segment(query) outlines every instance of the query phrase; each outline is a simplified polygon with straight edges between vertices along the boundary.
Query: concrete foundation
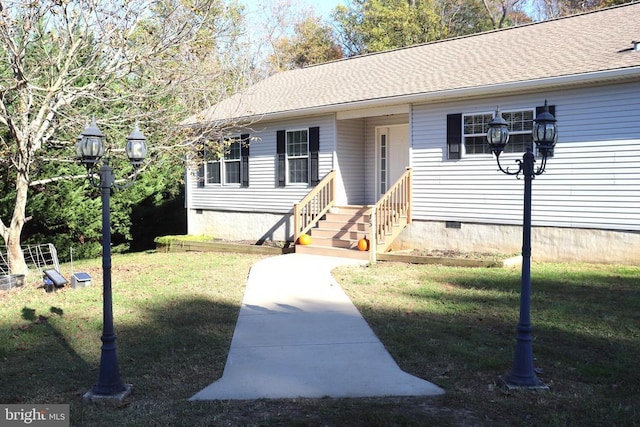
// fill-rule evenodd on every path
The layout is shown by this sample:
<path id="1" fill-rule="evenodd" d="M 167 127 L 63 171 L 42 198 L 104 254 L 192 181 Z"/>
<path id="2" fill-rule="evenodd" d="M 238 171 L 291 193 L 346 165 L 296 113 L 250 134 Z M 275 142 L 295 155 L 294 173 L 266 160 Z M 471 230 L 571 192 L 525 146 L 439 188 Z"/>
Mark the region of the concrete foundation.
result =
<path id="1" fill-rule="evenodd" d="M 255 241 L 262 240 L 287 241 L 293 238 L 292 214 L 284 215 L 278 214 L 199 210 L 190 209 L 188 213 L 188 234 L 195 235 L 206 235 L 221 239 L 232 240 L 250 240 Z"/>
<path id="2" fill-rule="evenodd" d="M 616 263 L 632 265 L 640 265 L 640 232 L 590 229 L 547 227 L 532 227 L 532 260 L 544 262 L 571 262 Z M 451 223 L 435 221 L 414 221 L 398 236 L 391 250 L 427 249 L 456 250 L 466 252 L 483 252 L 510 255 L 520 255 L 522 247 L 522 227 L 511 225 L 464 223 Z M 188 210 L 189 234 L 200 235 L 209 235 L 216 238 L 232 240 L 265 240 L 286 241 L 292 239 L 293 227 L 291 214 L 276 214 Z"/>
<path id="3" fill-rule="evenodd" d="M 632 265 L 640 265 L 640 232 L 569 228 L 545 227 L 532 227 L 531 243 L 533 260 L 544 262 L 571 262 L 616 263 Z M 509 254 L 520 254 L 522 249 L 522 226 L 464 223 L 455 224 L 461 228 L 448 228 L 446 222 L 413 221 L 399 236 L 392 245 L 392 250 L 415 249 L 436 249 Z"/>

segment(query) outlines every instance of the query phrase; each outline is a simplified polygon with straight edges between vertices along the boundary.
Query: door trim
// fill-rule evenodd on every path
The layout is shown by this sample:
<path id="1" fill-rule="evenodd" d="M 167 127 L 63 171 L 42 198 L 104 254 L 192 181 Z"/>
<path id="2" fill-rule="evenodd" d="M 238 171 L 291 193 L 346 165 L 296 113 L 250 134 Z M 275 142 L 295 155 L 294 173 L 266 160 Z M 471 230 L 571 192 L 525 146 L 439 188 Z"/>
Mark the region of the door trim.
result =
<path id="1" fill-rule="evenodd" d="M 404 165 L 402 172 L 411 164 L 411 151 L 410 128 L 409 122 L 400 124 L 377 126 L 375 128 L 375 184 L 376 188 L 375 192 L 376 200 L 379 199 L 393 182 L 390 182 L 391 168 L 393 164 L 393 152 L 391 149 L 393 141 L 390 137 L 391 129 L 404 127 L 407 131 L 407 148 L 406 157 L 408 164 Z M 385 168 L 383 170 L 382 159 L 383 161 L 382 146 L 382 141 L 384 135 L 386 146 Z M 383 171 L 386 184 L 383 187 Z"/>

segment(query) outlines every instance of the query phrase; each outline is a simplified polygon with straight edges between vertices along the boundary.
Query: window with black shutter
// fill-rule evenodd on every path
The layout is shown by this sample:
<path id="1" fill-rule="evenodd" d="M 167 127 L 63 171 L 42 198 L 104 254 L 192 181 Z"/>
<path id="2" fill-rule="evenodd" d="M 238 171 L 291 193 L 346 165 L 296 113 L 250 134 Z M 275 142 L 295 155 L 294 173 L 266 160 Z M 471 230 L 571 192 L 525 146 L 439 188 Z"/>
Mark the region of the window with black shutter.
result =
<path id="1" fill-rule="evenodd" d="M 490 155 L 491 151 L 486 140 L 486 135 L 489 123 L 493 118 L 496 112 L 479 112 L 481 113 L 451 114 L 447 116 L 447 142 L 449 159 L 460 159 L 464 148 L 464 156 L 481 155 Z M 522 153 L 532 146 L 532 132 L 535 116 L 545 110 L 543 106 L 534 109 L 502 110 L 501 114 L 507 124 L 509 132 L 509 141 L 504 150 L 505 153 Z M 551 105 L 550 110 L 552 114 L 555 109 Z"/>
<path id="2" fill-rule="evenodd" d="M 249 184 L 249 134 L 233 137 L 218 141 L 218 150 L 213 150 L 204 154 L 205 161 L 198 173 L 202 175 L 200 187 L 206 184 L 217 185 L 239 185 L 246 188 Z"/>
<path id="3" fill-rule="evenodd" d="M 310 183 L 315 186 L 319 181 L 319 127 L 312 127 L 307 129 L 293 130 L 283 130 L 277 131 L 277 139 L 276 143 L 277 149 L 276 180 L 277 186 L 281 187 L 290 184 L 306 184 Z"/>

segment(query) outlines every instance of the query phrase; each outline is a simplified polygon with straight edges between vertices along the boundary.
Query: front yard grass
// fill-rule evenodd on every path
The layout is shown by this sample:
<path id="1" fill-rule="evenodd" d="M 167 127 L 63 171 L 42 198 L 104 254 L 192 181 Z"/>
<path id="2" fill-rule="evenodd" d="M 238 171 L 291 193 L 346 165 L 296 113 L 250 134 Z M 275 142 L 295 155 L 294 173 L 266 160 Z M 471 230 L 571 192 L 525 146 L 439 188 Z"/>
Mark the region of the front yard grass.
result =
<path id="1" fill-rule="evenodd" d="M 640 267 L 575 264 L 534 264 L 532 271 L 532 314 L 535 364 L 550 392 L 506 392 L 499 386 L 498 377 L 510 371 L 518 312 L 520 269 L 483 269 L 385 263 L 367 267 L 341 267 L 333 273 L 403 370 L 443 386 L 447 394 L 433 398 L 317 399 L 193 402 L 186 400 L 222 375 L 249 268 L 264 256 L 226 253 L 142 253 L 113 256 L 114 316 L 122 381 L 135 385 L 132 394 L 121 408 L 100 408 L 82 402 L 82 395 L 97 382 L 102 326 L 102 295 L 100 259 L 73 263 L 76 271 L 89 271 L 94 283 L 88 288 L 47 293 L 32 284 L 0 294 L 0 403 L 70 403 L 72 426 L 350 425 L 437 425 L 633 426 L 640 417 Z M 62 265 L 63 275 L 70 277 L 69 265 Z"/>

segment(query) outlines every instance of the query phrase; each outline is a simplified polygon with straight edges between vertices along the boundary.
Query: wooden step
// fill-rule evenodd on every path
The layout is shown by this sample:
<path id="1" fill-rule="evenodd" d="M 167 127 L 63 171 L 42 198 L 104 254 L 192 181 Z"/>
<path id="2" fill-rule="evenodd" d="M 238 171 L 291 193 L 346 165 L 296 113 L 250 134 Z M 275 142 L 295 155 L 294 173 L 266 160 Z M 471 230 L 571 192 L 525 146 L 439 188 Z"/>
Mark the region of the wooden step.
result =
<path id="1" fill-rule="evenodd" d="M 330 236 L 328 237 L 318 237 L 314 232 L 311 237 L 312 245 L 325 247 L 348 248 L 357 248 L 357 240 L 345 239 Z"/>
<path id="2" fill-rule="evenodd" d="M 312 235 L 315 239 L 316 237 L 323 238 L 336 238 L 356 241 L 362 238 L 368 238 L 368 232 L 359 230 L 342 229 L 324 228 L 319 227 L 312 229 Z"/>
<path id="3" fill-rule="evenodd" d="M 349 206 L 335 206 L 330 209 L 330 213 L 338 213 L 346 214 L 348 213 L 355 214 L 359 213 L 362 214 L 370 212 L 371 208 L 368 206 L 354 205 Z"/>
<path id="4" fill-rule="evenodd" d="M 340 206 L 331 208 L 322 220 L 318 221 L 317 226 L 307 232 L 311 237 L 311 245 L 295 245 L 296 252 L 327 256 L 331 256 L 365 260 L 369 260 L 369 252 L 357 250 L 357 244 L 359 239 L 367 237 L 370 231 L 370 206 Z"/>
<path id="5" fill-rule="evenodd" d="M 311 245 L 296 245 L 295 249 L 297 253 L 301 253 L 313 255 L 328 256 L 364 260 L 369 260 L 369 251 L 360 251 L 356 249 L 349 249 L 334 247 Z"/>
<path id="6" fill-rule="evenodd" d="M 331 222 L 356 222 L 371 223 L 371 215 L 367 212 L 346 212 L 348 213 L 340 212 L 336 213 L 328 212 L 325 215 L 325 220 Z"/>
<path id="7" fill-rule="evenodd" d="M 311 232 L 316 229 L 335 230 L 336 232 L 341 231 L 356 231 L 363 232 L 368 231 L 369 227 L 369 223 L 359 222 L 346 222 L 334 221 L 320 220 L 317 227 L 315 229 L 311 229 Z"/>

